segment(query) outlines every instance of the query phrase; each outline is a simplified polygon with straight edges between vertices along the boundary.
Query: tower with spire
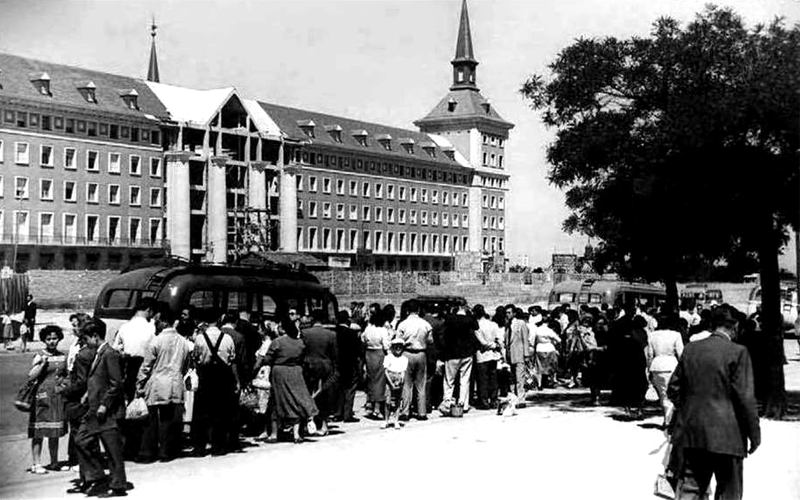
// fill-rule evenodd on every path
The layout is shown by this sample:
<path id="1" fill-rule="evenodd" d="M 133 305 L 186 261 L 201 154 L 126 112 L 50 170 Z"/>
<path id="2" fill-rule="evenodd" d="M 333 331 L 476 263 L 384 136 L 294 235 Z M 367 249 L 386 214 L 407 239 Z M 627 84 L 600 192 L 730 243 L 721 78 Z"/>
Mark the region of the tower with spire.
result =
<path id="1" fill-rule="evenodd" d="M 149 64 L 147 77 L 147 81 L 156 82 L 156 83 L 160 82 L 155 41 L 157 28 L 154 16 L 151 25 L 151 48 Z"/>
<path id="2" fill-rule="evenodd" d="M 455 56 L 451 62 L 453 79 L 449 91 L 425 117 L 414 122 L 421 132 L 441 136 L 450 142 L 475 172 L 470 189 L 469 212 L 469 252 L 481 253 L 483 270 L 503 268 L 505 260 L 505 236 L 507 199 L 509 176 L 507 172 L 506 149 L 509 132 L 515 125 L 503 119 L 488 99 L 481 94 L 477 84 L 477 60 L 474 53 L 467 2 L 462 0 L 460 20 L 457 38 Z"/>

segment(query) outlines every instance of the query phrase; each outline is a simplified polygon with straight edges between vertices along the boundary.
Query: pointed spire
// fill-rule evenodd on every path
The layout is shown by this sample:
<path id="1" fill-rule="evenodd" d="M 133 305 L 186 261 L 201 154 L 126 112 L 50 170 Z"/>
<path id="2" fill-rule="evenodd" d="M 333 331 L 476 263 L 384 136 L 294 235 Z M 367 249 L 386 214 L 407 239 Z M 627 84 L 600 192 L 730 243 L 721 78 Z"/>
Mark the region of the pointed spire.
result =
<path id="1" fill-rule="evenodd" d="M 159 74 L 155 41 L 157 26 L 155 22 L 155 18 L 153 16 L 151 27 L 151 49 L 149 65 L 147 79 L 149 81 L 158 83 L 160 81 Z"/>
<path id="2" fill-rule="evenodd" d="M 451 62 L 453 66 L 453 84 L 450 90 L 465 89 L 472 89 L 477 90 L 476 79 L 476 68 L 478 63 L 474 55 L 469 18 L 466 0 L 462 0 L 462 6 L 459 29 L 458 33 L 455 57 Z"/>
<path id="3" fill-rule="evenodd" d="M 455 56 L 454 61 L 470 61 L 477 62 L 474 57 L 470 26 L 466 0 L 462 0 L 462 8 Z"/>

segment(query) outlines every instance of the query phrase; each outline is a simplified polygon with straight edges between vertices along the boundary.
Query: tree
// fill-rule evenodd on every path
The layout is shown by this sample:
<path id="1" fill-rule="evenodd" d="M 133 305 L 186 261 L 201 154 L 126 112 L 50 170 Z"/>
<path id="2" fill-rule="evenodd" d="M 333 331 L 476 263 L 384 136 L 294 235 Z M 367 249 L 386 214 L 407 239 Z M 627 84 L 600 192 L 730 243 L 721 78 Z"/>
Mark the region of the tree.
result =
<path id="1" fill-rule="evenodd" d="M 758 254 L 763 290 L 763 324 L 768 388 L 762 396 L 769 413 L 780 417 L 785 406 L 777 253 L 786 241 L 788 225 L 798 226 L 800 110 L 800 27 L 786 28 L 782 20 L 748 30 L 733 11 L 711 6 L 684 28 L 671 18 L 658 18 L 649 37 L 580 39 L 561 51 L 550 67 L 550 79 L 535 75 L 522 84 L 521 92 L 535 110 L 542 110 L 545 125 L 556 129 L 556 138 L 547 150 L 550 183 L 566 191 L 566 203 L 572 212 L 563 225 L 568 232 L 580 232 L 599 240 L 593 261 L 598 272 L 609 268 L 624 277 L 665 282 L 672 307 L 677 303 L 677 279 L 721 260 L 738 263 L 746 255 Z"/>

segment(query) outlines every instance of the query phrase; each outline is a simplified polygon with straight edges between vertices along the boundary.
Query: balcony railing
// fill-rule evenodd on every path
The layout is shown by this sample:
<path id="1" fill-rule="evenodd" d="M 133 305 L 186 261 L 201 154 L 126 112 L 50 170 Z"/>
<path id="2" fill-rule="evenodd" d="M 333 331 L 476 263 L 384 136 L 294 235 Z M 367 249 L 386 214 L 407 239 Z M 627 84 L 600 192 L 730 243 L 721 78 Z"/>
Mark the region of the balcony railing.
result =
<path id="1" fill-rule="evenodd" d="M 138 239 L 116 238 L 93 238 L 91 239 L 84 237 L 37 235 L 14 234 L 4 234 L 0 236 L 0 243 L 5 244 L 34 245 L 73 246 L 87 246 L 110 247 L 133 248 L 165 248 L 169 246 L 169 240 L 163 239 Z"/>

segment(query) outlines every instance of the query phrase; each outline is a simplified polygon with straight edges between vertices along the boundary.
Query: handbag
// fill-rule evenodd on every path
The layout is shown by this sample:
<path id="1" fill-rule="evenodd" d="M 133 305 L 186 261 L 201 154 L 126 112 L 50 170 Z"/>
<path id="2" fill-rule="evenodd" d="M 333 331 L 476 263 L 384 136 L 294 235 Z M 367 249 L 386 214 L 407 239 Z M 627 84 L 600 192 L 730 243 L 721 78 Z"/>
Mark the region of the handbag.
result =
<path id="1" fill-rule="evenodd" d="M 23 412 L 30 412 L 34 405 L 38 387 L 39 385 L 39 381 L 38 376 L 27 380 L 19 390 L 14 401 L 15 408 Z"/>
<path id="2" fill-rule="evenodd" d="M 460 403 L 452 403 L 450 407 L 450 417 L 457 418 L 462 418 L 464 414 L 464 408 L 462 404 Z"/>
<path id="3" fill-rule="evenodd" d="M 259 398 L 257 392 L 253 389 L 248 387 L 243 389 L 240 394 L 239 399 L 239 405 L 244 408 L 254 411 L 258 410 L 259 406 Z"/>
<path id="4" fill-rule="evenodd" d="M 669 499 L 671 500 L 675 498 L 675 492 L 665 474 L 661 473 L 663 474 L 658 474 L 654 486 L 654 495 L 661 498 Z"/>
<path id="5" fill-rule="evenodd" d="M 147 405 L 144 399 L 140 397 L 136 397 L 127 405 L 126 409 L 125 420 L 143 420 L 149 416 Z"/>

